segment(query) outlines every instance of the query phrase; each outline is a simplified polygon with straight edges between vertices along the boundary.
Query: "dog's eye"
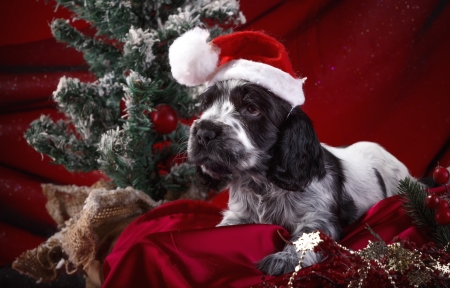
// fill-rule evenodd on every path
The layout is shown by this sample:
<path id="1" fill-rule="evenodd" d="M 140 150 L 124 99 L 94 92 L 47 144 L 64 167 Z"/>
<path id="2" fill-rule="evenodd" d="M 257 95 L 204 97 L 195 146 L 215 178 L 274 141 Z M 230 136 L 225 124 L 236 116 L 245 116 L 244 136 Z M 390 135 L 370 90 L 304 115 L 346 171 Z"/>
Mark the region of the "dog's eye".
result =
<path id="1" fill-rule="evenodd" d="M 255 106 L 251 105 L 249 105 L 248 107 L 247 105 L 247 110 L 251 115 L 256 116 L 260 114 L 260 112 Z"/>

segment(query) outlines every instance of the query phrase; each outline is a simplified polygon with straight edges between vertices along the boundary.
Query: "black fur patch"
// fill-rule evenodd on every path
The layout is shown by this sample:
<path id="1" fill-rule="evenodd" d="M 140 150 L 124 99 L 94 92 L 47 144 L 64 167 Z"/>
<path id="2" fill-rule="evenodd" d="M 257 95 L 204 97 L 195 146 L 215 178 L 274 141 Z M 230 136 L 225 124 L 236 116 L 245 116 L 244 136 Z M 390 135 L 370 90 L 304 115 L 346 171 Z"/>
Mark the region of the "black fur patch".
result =
<path id="1" fill-rule="evenodd" d="M 377 176 L 377 180 L 383 194 L 383 198 L 386 198 L 387 196 L 387 191 L 385 183 L 379 171 L 375 168 L 373 168 L 373 169 L 375 173 L 376 178 Z"/>
<path id="2" fill-rule="evenodd" d="M 262 151 L 269 151 L 277 141 L 279 129 L 285 120 L 286 116 L 291 108 L 287 102 L 261 86 L 251 83 L 243 82 L 243 84 L 238 86 L 231 90 L 230 95 L 230 99 L 245 125 L 246 131 L 256 147 Z M 247 110 L 250 106 L 262 112 L 257 116 L 250 114 Z"/>
<path id="3" fill-rule="evenodd" d="M 279 139 L 273 150 L 273 154 L 268 173 L 268 179 L 282 189 L 293 191 L 303 191 L 314 179 L 321 180 L 326 174 L 324 163 L 322 147 L 315 133 L 312 122 L 306 114 L 298 106 L 293 108 L 288 117 L 284 123 L 279 135 Z"/>
<path id="4" fill-rule="evenodd" d="M 197 182 L 204 186 L 205 186 L 215 191 L 222 191 L 225 187 L 228 181 L 228 179 L 224 177 L 225 178 L 219 179 L 215 179 L 208 175 L 203 172 L 200 166 L 196 166 L 197 170 L 196 176 Z"/>
<path id="5" fill-rule="evenodd" d="M 347 226 L 355 220 L 355 216 L 357 212 L 357 208 L 353 200 L 346 194 L 344 189 L 344 185 L 346 181 L 345 172 L 342 165 L 341 160 L 332 154 L 327 150 L 323 149 L 325 157 L 325 164 L 329 169 L 328 173 L 332 174 L 333 180 L 333 185 L 335 188 L 337 200 L 337 213 L 339 221 L 340 226 L 343 227 Z"/>

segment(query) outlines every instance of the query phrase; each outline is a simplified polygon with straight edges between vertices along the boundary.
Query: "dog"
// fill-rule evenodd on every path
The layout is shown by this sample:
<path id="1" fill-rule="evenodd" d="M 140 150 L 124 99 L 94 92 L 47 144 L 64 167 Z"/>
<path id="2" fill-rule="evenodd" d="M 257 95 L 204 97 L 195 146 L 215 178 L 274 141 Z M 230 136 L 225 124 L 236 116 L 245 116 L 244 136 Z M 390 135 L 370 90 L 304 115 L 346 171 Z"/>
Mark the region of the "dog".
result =
<path id="1" fill-rule="evenodd" d="M 377 202 L 396 193 L 399 180 L 409 176 L 408 168 L 379 145 L 371 142 L 360 142 L 344 148 L 335 148 L 319 142 L 312 122 L 299 106 L 292 107 L 289 103 L 258 84 L 241 80 L 228 80 L 215 83 L 200 96 L 203 113 L 191 126 L 188 144 L 188 159 L 197 166 L 198 174 L 208 186 L 214 187 L 225 181 L 230 194 L 228 209 L 223 213 L 224 217 L 218 226 L 259 223 L 280 225 L 290 232 L 293 240 L 298 239 L 302 234 L 320 230 L 338 241 L 342 235 L 342 228 L 352 223 Z M 258 263 L 258 268 L 266 274 L 277 275 L 292 272 L 298 263 L 300 253 L 296 252 L 293 245 L 286 245 L 284 250 L 268 256 Z M 313 253 L 308 253 L 302 263 L 306 266 L 319 262 L 321 256 Z"/>

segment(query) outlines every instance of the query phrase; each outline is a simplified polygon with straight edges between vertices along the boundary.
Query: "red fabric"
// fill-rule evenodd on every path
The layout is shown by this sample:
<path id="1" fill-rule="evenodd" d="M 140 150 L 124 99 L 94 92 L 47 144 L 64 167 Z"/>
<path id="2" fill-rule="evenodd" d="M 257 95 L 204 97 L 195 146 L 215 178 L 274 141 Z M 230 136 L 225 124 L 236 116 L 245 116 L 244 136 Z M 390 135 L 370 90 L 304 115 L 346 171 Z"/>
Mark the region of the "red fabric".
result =
<path id="1" fill-rule="evenodd" d="M 17 257 L 24 251 L 36 248 L 39 245 L 47 239 L 34 235 L 24 230 L 7 224 L 0 221 L 0 267 L 12 262 Z"/>
<path id="2" fill-rule="evenodd" d="M 56 18 L 69 18 L 72 13 L 63 7 L 56 8 L 53 1 L 15 0 L 17 1 L 0 1 L 0 35 L 4 35 L 7 37 L 0 37 L 0 46 L 5 45 L 10 45 L 19 44 L 47 39 L 52 37 L 51 31 L 49 25 L 51 19 Z M 77 29 L 83 28 L 88 25 L 85 21 L 79 20 L 72 23 Z"/>
<path id="3" fill-rule="evenodd" d="M 20 218 L 29 225 L 40 225 L 46 228 L 56 226 L 55 222 L 48 213 L 45 207 L 47 200 L 46 196 L 42 192 L 41 184 L 42 179 L 34 177 L 0 166 L 0 216 L 3 218 L 16 219 Z"/>
<path id="4" fill-rule="evenodd" d="M 248 31 L 242 31 L 218 37 L 213 40 L 213 43 L 220 48 L 219 65 L 222 65 L 229 62 L 229 61 L 242 59 L 264 63 L 279 69 L 291 75 L 292 77 L 297 78 L 294 72 L 285 47 L 274 38 L 260 32 Z"/>
<path id="5" fill-rule="evenodd" d="M 369 210 L 358 220 L 344 229 L 344 237 L 339 243 L 354 250 L 358 250 L 366 247 L 369 240 L 374 241 L 373 234 L 366 228 L 366 224 L 388 244 L 393 243 L 393 238 L 398 236 L 403 239 L 407 238 L 416 243 L 419 247 L 431 241 L 426 232 L 413 225 L 412 220 L 403 210 L 401 196 L 392 196 L 381 201 L 375 205 Z"/>
<path id="6" fill-rule="evenodd" d="M 48 99 L 58 84 L 61 77 L 64 76 L 72 78 L 77 78 L 84 82 L 91 82 L 95 81 L 95 77 L 90 73 L 83 71 L 70 72 L 64 71 L 66 72 L 59 72 L 27 73 L 28 74 L 18 73 L 13 74 L 11 73 L 6 74 L 4 73 L 0 73 L 0 93 L 3 97 L 0 98 L 0 104 L 3 110 L 6 105 L 11 104 L 25 103 L 42 99 Z"/>
<path id="7" fill-rule="evenodd" d="M 50 157 L 39 154 L 32 147 L 28 145 L 23 135 L 31 122 L 40 117 L 41 114 L 48 115 L 55 120 L 62 119 L 63 115 L 59 113 L 54 109 L 44 109 L 27 112 L 3 114 L 0 115 L 0 163 L 6 166 L 38 176 L 54 183 L 67 184 L 77 183 L 79 185 L 89 186 L 105 176 L 99 172 L 95 171 L 88 173 L 72 173 L 67 170 L 62 165 L 54 165 L 50 163 Z"/>
<path id="8" fill-rule="evenodd" d="M 140 217 L 130 224 L 120 236 L 114 248 L 105 260 L 104 268 L 105 282 L 102 287 L 248 287 L 262 281 L 263 274 L 255 268 L 255 264 L 265 256 L 281 250 L 285 244 L 276 231 L 280 231 L 284 238 L 289 239 L 288 233 L 281 227 L 274 225 L 266 225 L 256 224 L 213 228 L 221 219 L 220 209 L 206 202 L 177 201 L 162 206 Z M 368 224 L 387 243 L 391 243 L 393 238 L 397 236 L 415 241 L 418 246 L 430 242 L 425 233 L 413 226 L 411 219 L 403 212 L 399 196 L 393 196 L 378 203 L 356 222 L 345 229 L 346 236 L 339 243 L 353 250 L 358 250 L 367 246 L 369 240 L 376 241 L 375 237 L 365 228 Z M 283 275 L 272 280 L 280 284 L 284 281 Z M 317 283 L 309 283 L 310 287 L 316 287 Z M 270 280 L 274 277 L 265 276 L 265 280 Z"/>
<path id="9" fill-rule="evenodd" d="M 24 44 L 0 46 L 0 67 L 9 67 L 7 71 L 11 74 L 15 72 L 29 73 L 54 71 L 71 72 L 72 69 L 77 70 L 82 70 L 87 71 L 88 67 L 81 53 L 74 49 L 68 49 L 66 45 L 62 43 L 56 42 L 56 40 L 51 38 L 52 39 L 43 40 Z M 41 77 L 32 81 L 39 81 L 44 82 L 46 79 L 46 73 L 42 73 Z"/>
<path id="10" fill-rule="evenodd" d="M 220 209 L 206 202 L 183 201 L 177 201 L 158 208 L 138 218 L 126 228 L 119 238 L 113 250 L 105 260 L 104 269 L 105 281 L 103 287 L 245 287 L 260 282 L 263 274 L 255 268 L 255 263 L 266 255 L 282 249 L 284 243 L 278 235 L 277 230 L 285 237 L 289 236 L 283 228 L 273 225 L 243 225 L 228 227 L 213 228 L 221 221 Z"/>

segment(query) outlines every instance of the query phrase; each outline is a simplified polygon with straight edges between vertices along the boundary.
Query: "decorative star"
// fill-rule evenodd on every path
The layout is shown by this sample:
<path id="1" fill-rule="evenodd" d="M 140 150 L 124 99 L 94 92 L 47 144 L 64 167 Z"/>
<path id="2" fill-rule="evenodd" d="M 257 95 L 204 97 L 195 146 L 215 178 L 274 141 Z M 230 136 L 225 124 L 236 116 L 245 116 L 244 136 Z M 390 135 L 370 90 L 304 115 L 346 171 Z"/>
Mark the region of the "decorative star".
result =
<path id="1" fill-rule="evenodd" d="M 305 233 L 296 241 L 292 243 L 296 246 L 296 252 L 302 251 L 306 251 L 313 250 L 317 245 L 323 241 L 320 237 L 319 231 L 315 231 L 317 232 L 307 233 Z"/>

